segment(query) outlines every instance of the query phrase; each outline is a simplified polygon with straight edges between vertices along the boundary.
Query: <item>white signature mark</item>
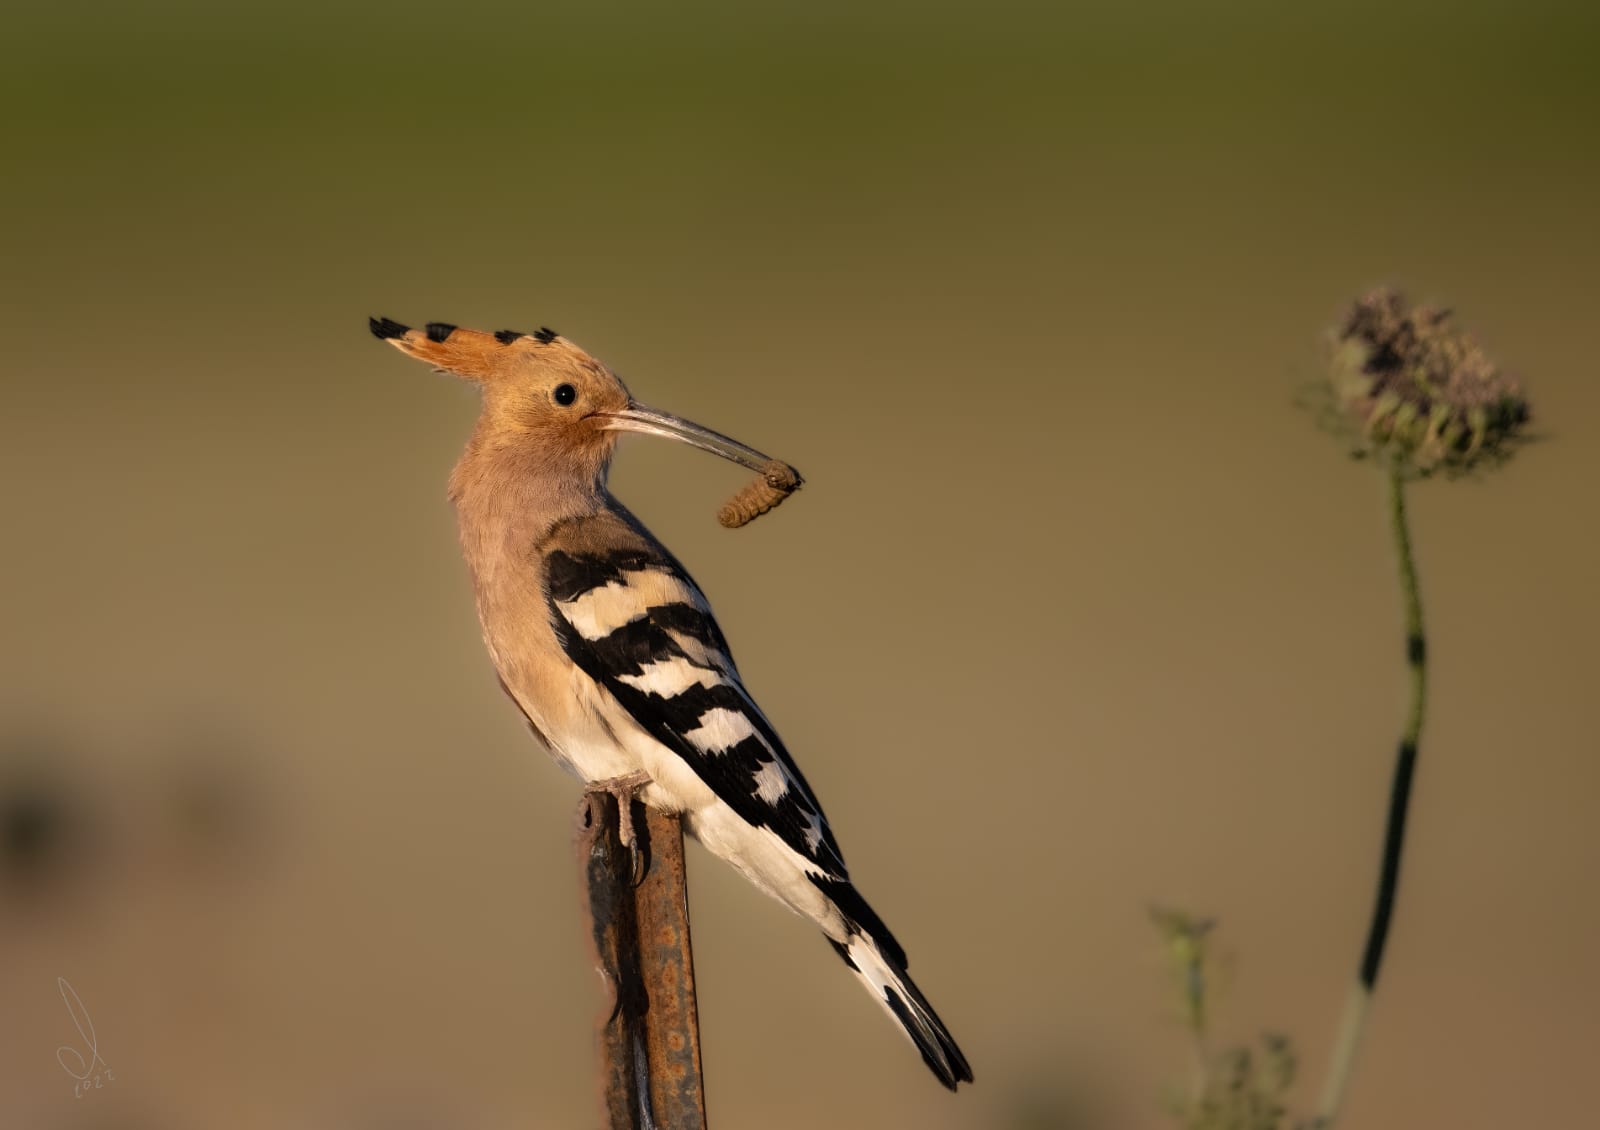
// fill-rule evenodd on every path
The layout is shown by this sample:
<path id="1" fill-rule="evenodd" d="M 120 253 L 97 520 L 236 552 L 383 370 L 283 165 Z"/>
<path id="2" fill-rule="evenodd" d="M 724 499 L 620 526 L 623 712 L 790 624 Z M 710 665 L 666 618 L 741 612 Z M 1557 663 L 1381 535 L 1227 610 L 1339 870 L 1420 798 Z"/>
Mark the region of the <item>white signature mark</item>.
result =
<path id="1" fill-rule="evenodd" d="M 72 1046 L 62 1045 L 56 1051 L 58 1063 L 76 1081 L 73 1090 L 74 1098 L 81 1098 L 92 1089 L 99 1089 L 116 1078 L 99 1052 L 95 1030 L 91 1019 L 76 991 L 64 977 L 58 977 L 58 988 L 75 1027 L 86 1046 L 84 1051 Z"/>

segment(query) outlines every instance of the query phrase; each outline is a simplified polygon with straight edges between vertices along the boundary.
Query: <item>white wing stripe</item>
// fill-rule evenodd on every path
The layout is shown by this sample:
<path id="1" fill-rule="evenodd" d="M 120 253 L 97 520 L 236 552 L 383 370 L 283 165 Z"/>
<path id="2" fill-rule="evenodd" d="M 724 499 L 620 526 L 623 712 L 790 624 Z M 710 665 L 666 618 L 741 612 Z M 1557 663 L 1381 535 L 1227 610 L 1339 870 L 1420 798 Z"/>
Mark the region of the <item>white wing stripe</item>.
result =
<path id="1" fill-rule="evenodd" d="M 788 793 L 789 787 L 788 775 L 780 764 L 774 761 L 764 764 L 754 777 L 757 794 L 769 805 L 774 805 Z"/>
<path id="2" fill-rule="evenodd" d="M 806 814 L 808 825 L 804 833 L 805 840 L 810 851 L 814 854 L 823 840 L 823 826 L 821 818 L 814 810 Z"/>
<path id="3" fill-rule="evenodd" d="M 639 675 L 617 675 L 618 681 L 641 691 L 666 699 L 673 698 L 695 686 L 710 688 L 727 682 L 718 671 L 698 666 L 680 655 L 644 664 Z"/>
<path id="4" fill-rule="evenodd" d="M 703 753 L 711 753 L 730 749 L 751 736 L 755 736 L 766 746 L 766 740 L 760 737 L 753 723 L 744 713 L 722 707 L 713 707 L 700 716 L 698 727 L 683 734 L 685 740 Z"/>
<path id="5" fill-rule="evenodd" d="M 637 573 L 624 574 L 623 583 L 613 582 L 587 590 L 573 600 L 556 602 L 561 614 L 584 639 L 591 641 L 601 640 L 622 626 L 644 617 L 652 603 L 657 599 L 657 593 L 628 582 Z"/>
<path id="6" fill-rule="evenodd" d="M 705 667 L 713 667 L 725 674 L 731 673 L 731 663 L 722 651 L 712 648 L 689 634 L 668 629 L 668 634 L 694 665 Z M 730 679 L 723 681 L 736 682 Z"/>

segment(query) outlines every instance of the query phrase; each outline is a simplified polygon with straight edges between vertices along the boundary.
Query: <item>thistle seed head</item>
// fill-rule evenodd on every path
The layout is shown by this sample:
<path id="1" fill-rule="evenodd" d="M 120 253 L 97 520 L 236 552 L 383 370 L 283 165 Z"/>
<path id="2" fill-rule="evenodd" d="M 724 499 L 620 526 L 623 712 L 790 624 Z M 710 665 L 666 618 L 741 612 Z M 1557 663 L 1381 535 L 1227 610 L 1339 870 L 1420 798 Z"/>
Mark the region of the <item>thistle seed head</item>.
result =
<path id="1" fill-rule="evenodd" d="M 1356 455 L 1378 457 L 1415 478 L 1439 473 L 1458 474 L 1498 464 L 1508 458 L 1530 416 L 1519 382 L 1499 368 L 1472 337 L 1455 326 L 1449 310 L 1424 305 L 1408 306 L 1401 293 L 1381 288 L 1356 301 L 1332 337 L 1330 382 L 1341 420 L 1352 433 Z"/>

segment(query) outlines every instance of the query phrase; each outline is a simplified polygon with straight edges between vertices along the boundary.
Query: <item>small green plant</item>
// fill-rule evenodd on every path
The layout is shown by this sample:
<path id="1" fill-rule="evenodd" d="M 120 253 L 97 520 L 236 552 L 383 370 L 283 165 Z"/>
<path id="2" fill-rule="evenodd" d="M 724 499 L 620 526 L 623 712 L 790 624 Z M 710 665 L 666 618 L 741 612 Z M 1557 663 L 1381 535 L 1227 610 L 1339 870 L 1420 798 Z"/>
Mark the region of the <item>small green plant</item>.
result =
<path id="1" fill-rule="evenodd" d="M 1168 1110 L 1183 1130 L 1278 1130 L 1307 1124 L 1290 1122 L 1286 1098 L 1296 1074 L 1297 1061 L 1289 1038 L 1278 1033 L 1263 1033 L 1255 1045 L 1233 1045 L 1215 1053 L 1210 1047 L 1210 1023 L 1216 988 L 1218 963 L 1213 943 L 1214 920 L 1198 918 L 1184 912 L 1158 908 L 1150 913 L 1161 938 L 1183 1025 L 1191 1037 L 1193 1061 L 1188 1087 L 1169 1096 Z"/>

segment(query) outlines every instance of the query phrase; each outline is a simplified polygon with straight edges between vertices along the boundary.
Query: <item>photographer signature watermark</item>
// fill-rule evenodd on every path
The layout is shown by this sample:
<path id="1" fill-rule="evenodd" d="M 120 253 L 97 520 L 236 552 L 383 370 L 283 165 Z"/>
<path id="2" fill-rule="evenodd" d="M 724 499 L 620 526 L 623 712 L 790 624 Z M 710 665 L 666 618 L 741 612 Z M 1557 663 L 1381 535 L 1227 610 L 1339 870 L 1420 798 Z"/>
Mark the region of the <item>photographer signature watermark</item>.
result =
<path id="1" fill-rule="evenodd" d="M 100 1053 L 93 1022 L 76 991 L 64 977 L 57 977 L 58 988 L 73 1024 L 84 1044 L 82 1048 L 69 1045 L 59 1046 L 56 1052 L 58 1063 L 75 1080 L 73 1091 L 75 1098 L 81 1098 L 91 1090 L 99 1089 L 115 1080 L 114 1074 Z"/>

